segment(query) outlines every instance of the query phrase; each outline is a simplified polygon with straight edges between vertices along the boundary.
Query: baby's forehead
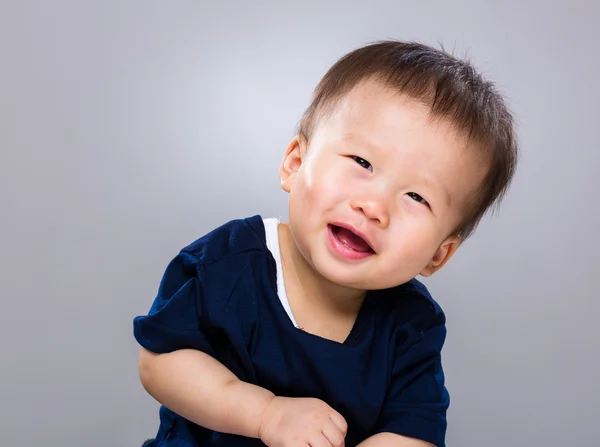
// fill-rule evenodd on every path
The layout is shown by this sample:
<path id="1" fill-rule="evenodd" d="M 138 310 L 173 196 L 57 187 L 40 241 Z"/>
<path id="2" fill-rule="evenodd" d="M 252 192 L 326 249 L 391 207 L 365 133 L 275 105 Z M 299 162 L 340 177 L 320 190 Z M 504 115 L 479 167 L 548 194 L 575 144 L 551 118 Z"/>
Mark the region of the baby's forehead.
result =
<path id="1" fill-rule="evenodd" d="M 432 144 L 440 148 L 448 145 L 464 147 L 472 146 L 468 133 L 454 124 L 451 119 L 434 115 L 430 106 L 407 95 L 390 93 L 386 90 L 364 87 L 352 91 L 332 105 L 321 115 L 315 130 L 342 141 L 380 149 L 385 148 L 389 149 L 400 146 L 407 142 L 419 142 L 423 145 Z"/>
<path id="2" fill-rule="evenodd" d="M 343 117 L 345 120 L 363 122 L 366 115 L 376 115 L 380 118 L 388 118 L 392 120 L 396 118 L 397 112 L 403 110 L 411 114 L 413 119 L 419 118 L 431 124 L 435 124 L 458 130 L 459 126 L 455 125 L 452 116 L 444 116 L 434 111 L 433 106 L 434 96 L 426 94 L 416 96 L 408 93 L 375 80 L 365 80 L 358 83 L 347 91 L 341 93 L 335 97 L 328 99 L 326 103 L 321 104 L 315 116 L 317 123 L 323 127 L 332 118 L 338 118 Z"/>
<path id="3" fill-rule="evenodd" d="M 450 152 L 452 157 L 477 159 L 479 164 L 485 164 L 485 151 L 478 142 L 471 138 L 467 131 L 460 127 L 449 118 L 437 115 L 432 110 L 431 105 L 375 81 L 360 83 L 329 106 L 319 118 L 315 131 L 317 138 L 330 140 L 358 149 L 363 149 L 393 158 L 399 152 L 410 152 L 435 153 L 437 161 L 432 162 L 437 165 Z"/>

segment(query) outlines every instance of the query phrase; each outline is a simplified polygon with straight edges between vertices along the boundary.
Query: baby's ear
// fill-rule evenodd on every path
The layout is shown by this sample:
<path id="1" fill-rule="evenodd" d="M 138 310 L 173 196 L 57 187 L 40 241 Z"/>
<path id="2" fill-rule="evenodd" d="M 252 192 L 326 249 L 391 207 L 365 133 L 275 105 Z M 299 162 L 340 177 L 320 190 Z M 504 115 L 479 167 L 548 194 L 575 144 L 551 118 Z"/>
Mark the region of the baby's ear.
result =
<path id="1" fill-rule="evenodd" d="M 449 236 L 440 246 L 428 264 L 420 274 L 425 277 L 431 276 L 432 275 L 439 270 L 450 260 L 457 250 L 461 242 L 460 236 Z"/>
<path id="2" fill-rule="evenodd" d="M 301 165 L 304 152 L 305 139 L 301 136 L 297 135 L 289 143 L 280 166 L 280 179 L 282 188 L 289 193 L 298 171 Z"/>

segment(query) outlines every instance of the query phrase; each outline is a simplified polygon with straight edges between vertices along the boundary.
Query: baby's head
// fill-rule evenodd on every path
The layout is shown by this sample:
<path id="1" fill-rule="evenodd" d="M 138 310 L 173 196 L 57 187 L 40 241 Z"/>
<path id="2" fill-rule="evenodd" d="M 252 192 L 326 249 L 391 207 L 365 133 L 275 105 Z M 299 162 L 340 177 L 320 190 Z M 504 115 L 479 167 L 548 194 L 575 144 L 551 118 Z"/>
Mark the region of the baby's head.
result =
<path id="1" fill-rule="evenodd" d="M 454 254 L 461 242 L 471 235 L 486 212 L 500 201 L 509 186 L 516 166 L 517 150 L 512 118 L 501 97 L 469 64 L 441 51 L 419 44 L 390 41 L 370 45 L 351 52 L 331 67 L 317 87 L 311 104 L 302 118 L 297 136 L 290 142 L 280 169 L 282 186 L 289 194 L 290 226 L 296 247 L 311 267 L 328 280 L 340 285 L 367 290 L 391 287 L 403 283 L 419 274 L 428 276 L 441 268 Z"/>

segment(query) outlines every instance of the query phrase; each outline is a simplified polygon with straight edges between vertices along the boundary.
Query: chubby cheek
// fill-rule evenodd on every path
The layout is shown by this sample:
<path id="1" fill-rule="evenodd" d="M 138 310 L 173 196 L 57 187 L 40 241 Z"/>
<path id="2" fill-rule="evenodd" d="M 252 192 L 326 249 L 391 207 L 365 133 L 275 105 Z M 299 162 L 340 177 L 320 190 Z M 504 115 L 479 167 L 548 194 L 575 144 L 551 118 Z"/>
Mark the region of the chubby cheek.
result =
<path id="1" fill-rule="evenodd" d="M 347 190 L 344 186 L 344 177 L 340 171 L 335 169 L 325 169 L 326 163 L 312 163 L 308 162 L 302 169 L 295 185 L 296 193 L 296 200 L 303 202 L 303 208 L 309 210 L 318 210 L 322 213 L 327 211 L 335 206 L 344 200 L 344 195 L 347 194 Z"/>
<path id="2" fill-rule="evenodd" d="M 390 275 L 393 275 L 398 272 L 410 272 L 410 275 L 416 276 L 419 273 L 426 267 L 438 248 L 436 234 L 427 224 L 415 222 L 414 224 L 408 225 L 404 225 L 397 229 L 391 234 L 390 255 L 389 259 Z"/>
<path id="3" fill-rule="evenodd" d="M 303 255 L 307 258 L 307 246 L 312 238 L 311 235 L 319 225 L 319 220 L 322 216 L 323 209 L 320 200 L 321 193 L 323 190 L 322 185 L 316 181 L 319 177 L 310 170 L 308 165 L 304 165 L 298 173 L 290 192 L 289 201 L 289 215 L 292 232 L 297 245 Z"/>

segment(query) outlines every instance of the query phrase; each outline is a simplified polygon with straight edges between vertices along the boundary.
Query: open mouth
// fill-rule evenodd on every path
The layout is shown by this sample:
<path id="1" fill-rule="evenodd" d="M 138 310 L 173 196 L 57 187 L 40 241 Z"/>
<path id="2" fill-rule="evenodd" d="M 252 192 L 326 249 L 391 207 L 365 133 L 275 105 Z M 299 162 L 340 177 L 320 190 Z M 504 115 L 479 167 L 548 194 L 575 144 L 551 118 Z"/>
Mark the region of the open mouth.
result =
<path id="1" fill-rule="evenodd" d="M 365 239 L 347 228 L 332 224 L 329 224 L 329 230 L 332 240 L 332 244 L 337 251 L 344 256 L 355 259 L 360 259 L 376 253 Z"/>

